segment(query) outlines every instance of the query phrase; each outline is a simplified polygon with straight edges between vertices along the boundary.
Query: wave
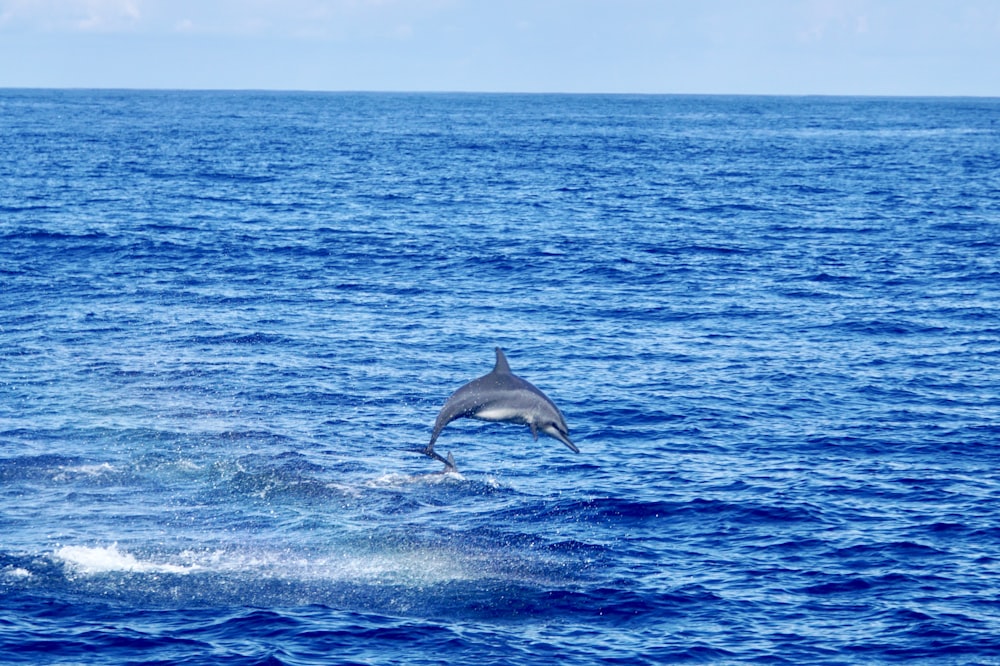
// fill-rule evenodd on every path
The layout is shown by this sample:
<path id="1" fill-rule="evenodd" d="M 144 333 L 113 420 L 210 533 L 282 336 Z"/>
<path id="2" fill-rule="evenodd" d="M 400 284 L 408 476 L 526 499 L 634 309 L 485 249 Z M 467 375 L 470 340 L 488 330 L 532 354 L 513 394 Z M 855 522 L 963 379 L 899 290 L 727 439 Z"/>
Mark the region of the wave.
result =
<path id="1" fill-rule="evenodd" d="M 269 345 L 286 345 L 293 341 L 283 336 L 259 332 L 249 333 L 230 333 L 214 335 L 193 336 L 187 340 L 192 344 L 217 345 L 244 345 L 248 346 Z"/>
<path id="2" fill-rule="evenodd" d="M 94 241 L 114 238 L 105 232 L 97 231 L 83 231 L 74 233 L 62 231 L 50 231 L 45 229 L 31 228 L 25 228 L 7 232 L 0 235 L 0 239 L 7 241 L 27 240 L 34 243 L 52 241 L 53 245 L 65 250 L 65 243 L 79 241 Z"/>
<path id="3" fill-rule="evenodd" d="M 94 462 L 81 457 L 55 454 L 43 454 L 14 457 L 7 459 L 0 459 L 0 482 L 10 484 L 26 481 L 48 481 L 59 484 L 71 481 L 81 481 L 87 483 L 107 483 L 121 481 L 127 478 L 130 473 L 115 463 L 107 461 Z"/>
<path id="4" fill-rule="evenodd" d="M 72 574 L 91 575 L 114 572 L 186 574 L 203 568 L 197 564 L 178 564 L 141 560 L 129 553 L 120 551 L 117 544 L 105 547 L 65 546 L 57 550 L 53 555 L 54 559 L 63 563 Z"/>

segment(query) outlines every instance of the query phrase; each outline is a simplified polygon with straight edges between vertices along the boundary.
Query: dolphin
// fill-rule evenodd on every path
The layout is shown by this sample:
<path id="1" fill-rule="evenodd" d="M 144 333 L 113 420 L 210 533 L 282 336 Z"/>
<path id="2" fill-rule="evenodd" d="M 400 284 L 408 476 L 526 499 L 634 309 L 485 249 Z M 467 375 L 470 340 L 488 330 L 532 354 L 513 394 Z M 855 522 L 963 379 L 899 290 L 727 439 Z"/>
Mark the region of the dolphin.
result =
<path id="1" fill-rule="evenodd" d="M 512 373 L 507 360 L 501 348 L 496 347 L 496 364 L 491 372 L 464 385 L 452 394 L 441 409 L 436 419 L 430 441 L 423 453 L 446 464 L 443 472 L 458 471 L 451 453 L 446 459 L 434 451 L 434 445 L 444 427 L 454 420 L 465 417 L 486 421 L 527 424 L 536 441 L 540 431 L 562 442 L 575 453 L 579 453 L 579 449 L 569 438 L 567 425 L 561 412 L 551 400 L 535 386 Z"/>

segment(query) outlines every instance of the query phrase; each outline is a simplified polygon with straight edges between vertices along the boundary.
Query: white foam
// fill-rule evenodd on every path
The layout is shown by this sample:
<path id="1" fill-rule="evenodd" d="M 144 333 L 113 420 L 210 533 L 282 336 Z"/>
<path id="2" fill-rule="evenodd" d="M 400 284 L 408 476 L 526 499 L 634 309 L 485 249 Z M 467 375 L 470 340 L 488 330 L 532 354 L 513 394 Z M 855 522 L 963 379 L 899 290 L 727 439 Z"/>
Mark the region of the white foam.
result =
<path id="1" fill-rule="evenodd" d="M 326 484 L 327 489 L 333 490 L 354 498 L 360 498 L 362 494 L 358 488 L 354 486 L 334 482 L 330 482 Z"/>
<path id="2" fill-rule="evenodd" d="M 72 476 L 78 476 L 82 475 L 86 476 L 95 477 L 109 473 L 113 473 L 117 471 L 109 462 L 97 464 L 90 464 L 75 466 L 60 466 L 58 474 L 53 477 L 53 481 L 65 481 Z"/>
<path id="3" fill-rule="evenodd" d="M 393 472 L 386 473 L 365 483 L 368 488 L 399 487 L 407 485 L 420 484 L 436 485 L 437 484 L 457 481 L 459 482 L 467 480 L 460 472 L 454 471 L 445 473 L 433 473 L 414 475 L 410 475 Z"/>
<path id="4" fill-rule="evenodd" d="M 218 572 L 253 573 L 258 576 L 299 580 L 350 582 L 373 584 L 387 583 L 421 585 L 467 579 L 473 576 L 453 554 L 440 549 L 426 548 L 390 548 L 380 552 L 343 552 L 322 556 L 307 556 L 278 551 L 238 552 L 221 552 L 214 555 L 211 560 L 199 559 L 208 569 Z"/>
<path id="5" fill-rule="evenodd" d="M 55 558 L 62 561 L 68 569 L 77 574 L 88 575 L 116 572 L 161 573 L 186 574 L 204 568 L 197 564 L 181 565 L 140 560 L 130 553 L 120 551 L 116 543 L 106 547 L 64 546 L 54 553 Z"/>
<path id="6" fill-rule="evenodd" d="M 371 584 L 413 584 L 422 585 L 475 578 L 475 574 L 451 551 L 435 548 L 389 548 L 381 552 L 342 552 L 321 557 L 299 555 L 279 550 L 244 551 L 240 550 L 182 551 L 171 558 L 175 562 L 141 559 L 115 545 L 101 547 L 81 546 L 63 546 L 54 552 L 53 558 L 61 562 L 75 576 L 91 576 L 109 573 L 189 574 L 200 573 L 248 574 L 258 577 L 300 580 L 350 581 Z"/>
<path id="7" fill-rule="evenodd" d="M 29 570 L 19 567 L 8 566 L 1 572 L 7 577 L 24 579 L 32 577 L 33 575 Z"/>
<path id="8" fill-rule="evenodd" d="M 371 583 L 417 584 L 423 585 L 471 579 L 473 575 L 450 553 L 426 549 L 364 554 L 347 554 L 313 563 L 312 571 L 320 577 L 348 581 Z"/>

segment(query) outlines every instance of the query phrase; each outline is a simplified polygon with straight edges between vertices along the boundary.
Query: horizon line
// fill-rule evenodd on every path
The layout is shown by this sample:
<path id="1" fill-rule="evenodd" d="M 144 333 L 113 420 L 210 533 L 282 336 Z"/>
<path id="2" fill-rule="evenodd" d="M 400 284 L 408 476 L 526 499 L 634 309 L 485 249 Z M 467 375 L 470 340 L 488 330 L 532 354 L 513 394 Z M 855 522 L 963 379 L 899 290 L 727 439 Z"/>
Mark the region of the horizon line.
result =
<path id="1" fill-rule="evenodd" d="M 0 86 L 0 91 L 148 92 L 235 93 L 341 94 L 438 95 L 489 95 L 544 96 L 699 97 L 756 97 L 837 98 L 902 99 L 1000 99 L 1000 95 L 958 94 L 805 93 L 745 92 L 736 93 L 718 92 L 655 92 L 561 91 L 469 90 L 395 89 L 354 89 L 226 87 L 193 87 L 189 88 L 171 87 L 87 86 Z"/>

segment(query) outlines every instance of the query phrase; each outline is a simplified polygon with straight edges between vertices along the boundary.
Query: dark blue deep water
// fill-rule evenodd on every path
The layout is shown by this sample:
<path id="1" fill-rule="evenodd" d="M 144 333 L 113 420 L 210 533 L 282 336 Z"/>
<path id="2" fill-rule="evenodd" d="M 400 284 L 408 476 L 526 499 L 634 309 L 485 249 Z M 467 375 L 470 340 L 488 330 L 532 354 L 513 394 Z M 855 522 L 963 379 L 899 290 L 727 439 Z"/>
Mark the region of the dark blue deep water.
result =
<path id="1" fill-rule="evenodd" d="M 1000 663 L 1000 99 L 925 99 L 6 91 L 0 101 L 0 662 L 30 664 L 559 664 L 708 662 L 821 663 Z M 515 425 L 459 420 L 445 430 L 436 448 L 454 453 L 461 473 L 440 475 L 441 464 L 420 455 L 438 410 L 452 390 L 493 368 L 493 346 L 504 347 L 514 372 L 535 383 L 562 408 L 581 454 Z"/>

